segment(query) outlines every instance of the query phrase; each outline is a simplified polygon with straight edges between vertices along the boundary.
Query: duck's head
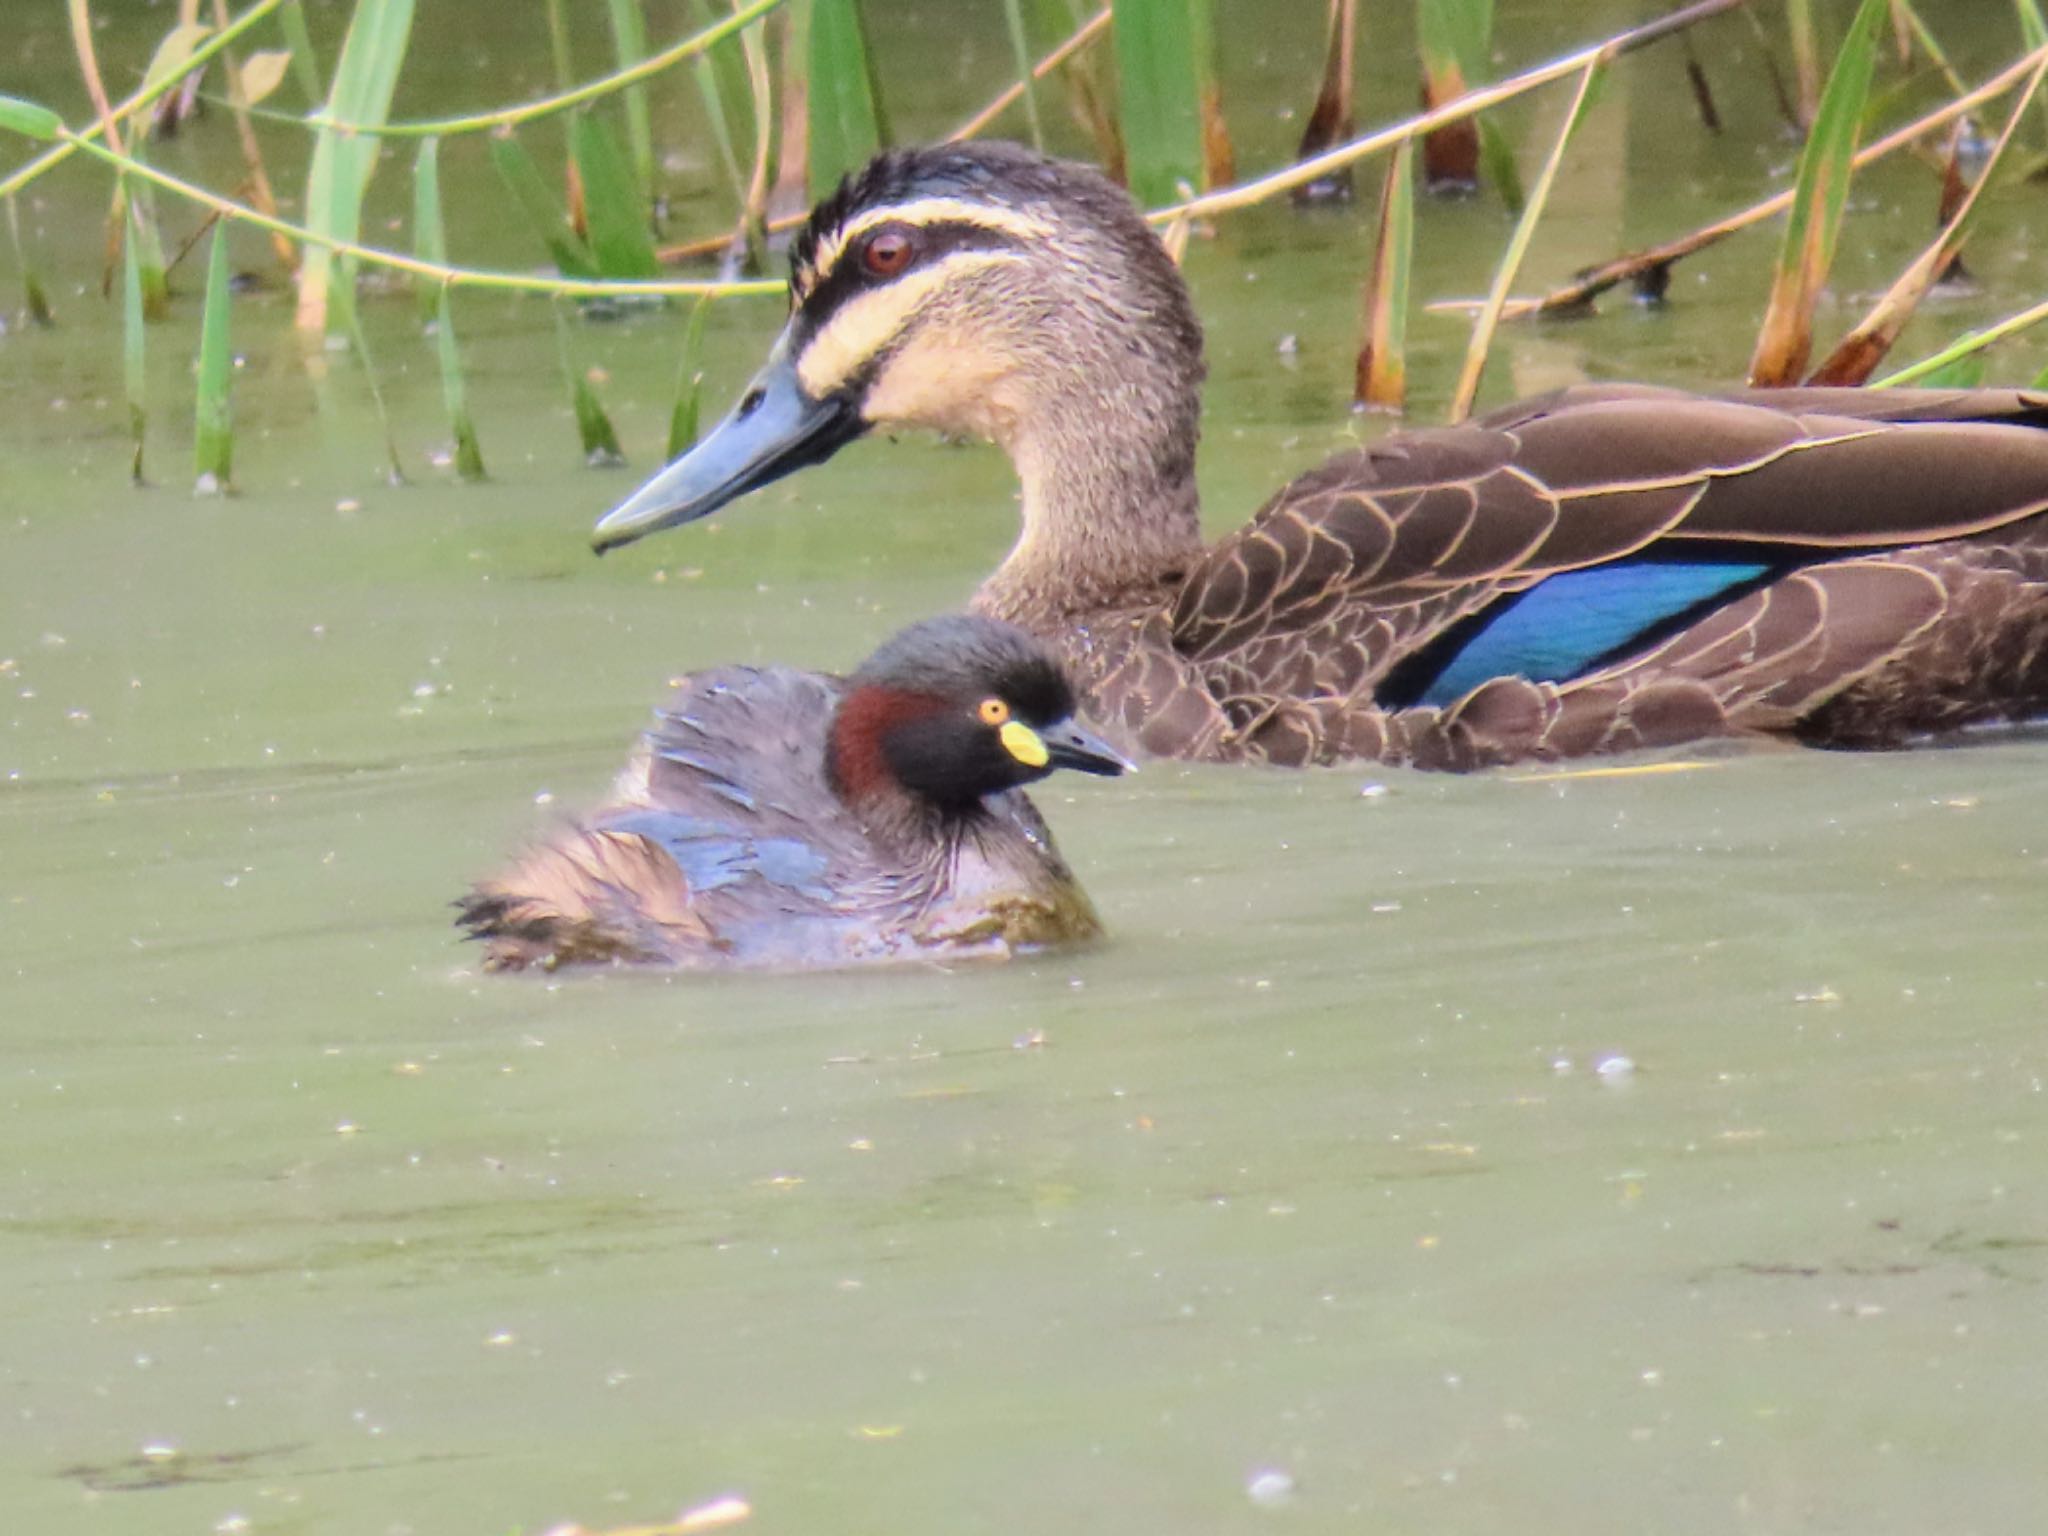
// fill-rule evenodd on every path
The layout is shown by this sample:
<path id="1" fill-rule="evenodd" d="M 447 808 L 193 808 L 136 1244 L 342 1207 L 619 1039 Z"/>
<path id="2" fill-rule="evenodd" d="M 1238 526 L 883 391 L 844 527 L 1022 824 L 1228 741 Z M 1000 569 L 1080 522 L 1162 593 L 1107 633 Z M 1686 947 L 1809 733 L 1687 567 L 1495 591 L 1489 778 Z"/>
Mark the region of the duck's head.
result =
<path id="1" fill-rule="evenodd" d="M 599 523 L 593 541 L 600 551 L 699 517 L 792 471 L 821 461 L 868 430 L 919 427 L 995 440 L 1008 451 L 1025 479 L 1028 508 L 1035 476 L 1089 479 L 1091 457 L 1107 461 L 1097 477 L 1171 484 L 1190 483 L 1203 366 L 1200 331 L 1178 270 L 1123 191 L 1095 170 L 1010 145 L 985 142 L 900 151 L 879 156 L 816 208 L 790 247 L 790 316 L 765 365 L 721 424 Z"/>
<path id="2" fill-rule="evenodd" d="M 1131 771 L 1131 763 L 1075 723 L 1076 696 L 1062 670 L 1032 638 L 1010 624 L 982 617 L 954 616 L 922 621 L 894 635 L 852 675 L 828 732 L 827 774 L 836 792 L 851 805 L 908 800 L 950 816 L 971 814 L 986 797 L 1036 781 L 1063 767 L 1105 776 Z"/>

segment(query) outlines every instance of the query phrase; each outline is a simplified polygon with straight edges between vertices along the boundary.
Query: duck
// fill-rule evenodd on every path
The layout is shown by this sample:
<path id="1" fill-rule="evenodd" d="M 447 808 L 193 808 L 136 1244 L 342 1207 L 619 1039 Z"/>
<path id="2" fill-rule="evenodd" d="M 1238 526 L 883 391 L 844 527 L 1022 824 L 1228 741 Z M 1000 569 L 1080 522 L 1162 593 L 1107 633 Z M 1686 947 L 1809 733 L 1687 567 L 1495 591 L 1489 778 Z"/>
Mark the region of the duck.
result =
<path id="1" fill-rule="evenodd" d="M 659 965 L 696 970 L 793 970 L 1000 958 L 1098 938 L 1102 923 L 1023 788 L 1060 769 L 1113 777 L 1133 765 L 1075 722 L 1076 693 L 1054 658 L 1020 628 L 985 616 L 957 615 L 923 621 L 894 634 L 847 678 L 784 666 L 711 668 L 679 678 L 600 809 L 547 835 L 457 902 L 459 929 L 485 946 L 485 970 L 511 971 L 581 965 Z"/>
<path id="2" fill-rule="evenodd" d="M 1194 472 L 1204 363 L 1202 331 L 1178 266 L 1122 190 L 1097 171 L 1009 144 L 962 144 L 884 152 L 818 205 L 790 245 L 789 315 L 762 368 L 722 422 L 596 524 L 598 553 L 707 514 L 872 432 L 919 428 L 997 443 L 1021 479 L 1022 535 L 970 605 L 1038 636 L 1076 679 L 1087 718 L 1127 752 L 1160 757 L 1297 766 L 1356 759 L 1453 771 L 1748 737 L 1838 748 L 1887 748 L 1981 724 L 2026 720 L 2048 706 L 2048 395 L 2023 390 L 1797 388 L 1700 393 L 1646 384 L 1582 383 L 1459 424 L 1397 430 L 1300 475 L 1237 529 L 1205 541 Z"/>

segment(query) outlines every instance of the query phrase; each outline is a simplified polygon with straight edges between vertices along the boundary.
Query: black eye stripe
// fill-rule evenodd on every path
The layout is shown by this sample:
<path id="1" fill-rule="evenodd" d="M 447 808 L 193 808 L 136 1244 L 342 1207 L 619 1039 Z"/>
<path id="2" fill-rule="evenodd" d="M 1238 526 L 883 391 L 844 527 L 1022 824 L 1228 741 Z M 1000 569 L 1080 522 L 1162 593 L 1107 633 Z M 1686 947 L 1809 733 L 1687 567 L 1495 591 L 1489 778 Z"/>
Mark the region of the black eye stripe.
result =
<path id="1" fill-rule="evenodd" d="M 828 273 L 816 283 L 797 308 L 796 314 L 813 333 L 838 307 L 859 292 L 890 283 L 950 253 L 961 250 L 1008 248 L 1016 243 L 1013 236 L 972 223 L 942 221 L 927 225 L 903 226 L 916 247 L 912 258 L 897 274 L 881 278 L 867 271 L 861 257 L 865 234 L 848 243 Z M 870 234 L 893 226 L 879 225 Z"/>

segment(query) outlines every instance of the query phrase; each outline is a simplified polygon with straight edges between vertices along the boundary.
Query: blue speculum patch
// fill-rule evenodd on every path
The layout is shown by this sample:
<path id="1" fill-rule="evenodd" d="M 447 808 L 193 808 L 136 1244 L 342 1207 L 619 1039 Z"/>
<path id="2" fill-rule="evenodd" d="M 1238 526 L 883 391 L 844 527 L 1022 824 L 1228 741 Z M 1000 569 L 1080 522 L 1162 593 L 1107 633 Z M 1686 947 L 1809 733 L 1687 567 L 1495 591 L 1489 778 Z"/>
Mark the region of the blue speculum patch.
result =
<path id="1" fill-rule="evenodd" d="M 1759 563 L 1634 561 L 1559 573 L 1504 604 L 1497 617 L 1480 628 L 1429 683 L 1417 702 L 1445 706 L 1491 678 L 1516 675 L 1539 681 L 1562 681 L 1579 674 L 1681 616 L 1768 574 L 1773 567 Z"/>

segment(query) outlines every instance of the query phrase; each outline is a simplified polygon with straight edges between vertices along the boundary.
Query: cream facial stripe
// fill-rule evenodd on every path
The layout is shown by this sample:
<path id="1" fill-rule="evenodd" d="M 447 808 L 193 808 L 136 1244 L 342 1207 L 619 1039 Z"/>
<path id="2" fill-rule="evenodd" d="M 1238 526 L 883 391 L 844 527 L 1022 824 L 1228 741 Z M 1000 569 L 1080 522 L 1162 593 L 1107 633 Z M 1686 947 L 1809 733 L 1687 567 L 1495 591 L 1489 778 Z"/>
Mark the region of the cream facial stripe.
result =
<path id="1" fill-rule="evenodd" d="M 898 280 L 858 295 L 838 308 L 804 348 L 795 365 L 803 389 L 815 400 L 834 392 L 893 340 L 930 293 L 970 270 L 1018 261 L 1023 258 L 1016 252 L 963 249 L 925 267 L 914 269 Z"/>
<path id="2" fill-rule="evenodd" d="M 799 301 L 828 276 L 845 250 L 864 233 L 889 222 L 924 228 L 940 224 L 963 224 L 1019 238 L 1044 238 L 1053 232 L 1050 224 L 1031 215 L 999 207 L 957 199 L 929 198 L 867 210 L 822 240 L 796 285 Z"/>

